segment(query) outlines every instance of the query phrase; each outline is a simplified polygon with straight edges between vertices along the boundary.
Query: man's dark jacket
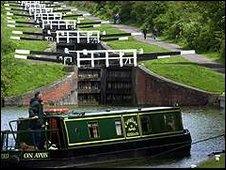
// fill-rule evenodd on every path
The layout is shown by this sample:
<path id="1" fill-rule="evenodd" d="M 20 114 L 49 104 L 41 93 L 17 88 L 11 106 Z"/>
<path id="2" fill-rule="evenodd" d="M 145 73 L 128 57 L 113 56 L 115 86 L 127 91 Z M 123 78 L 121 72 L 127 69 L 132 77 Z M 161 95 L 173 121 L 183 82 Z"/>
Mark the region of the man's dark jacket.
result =
<path id="1" fill-rule="evenodd" d="M 29 116 L 30 118 L 36 116 L 38 116 L 38 119 L 33 119 L 35 120 L 31 121 L 31 125 L 32 124 L 39 127 L 40 128 L 44 123 L 44 119 L 43 106 L 42 101 L 37 99 L 38 98 L 32 98 L 30 101 L 29 112 Z"/>

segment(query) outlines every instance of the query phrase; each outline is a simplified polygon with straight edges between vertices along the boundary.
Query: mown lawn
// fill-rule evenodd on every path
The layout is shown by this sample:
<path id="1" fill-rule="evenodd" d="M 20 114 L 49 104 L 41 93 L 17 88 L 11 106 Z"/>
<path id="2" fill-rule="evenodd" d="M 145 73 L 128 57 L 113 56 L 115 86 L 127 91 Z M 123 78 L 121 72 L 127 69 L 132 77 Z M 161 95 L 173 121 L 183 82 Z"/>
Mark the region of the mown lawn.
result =
<path id="1" fill-rule="evenodd" d="M 153 45 L 149 44 L 136 40 L 132 37 L 128 37 L 130 38 L 126 41 L 111 41 L 107 42 L 107 45 L 114 49 L 136 49 L 138 50 L 142 48 L 145 53 L 152 52 L 164 52 L 169 51 L 156 45 Z"/>
<path id="2" fill-rule="evenodd" d="M 217 93 L 221 93 L 225 91 L 225 85 L 224 78 L 223 74 L 216 72 L 204 67 L 199 66 L 195 63 L 193 63 L 187 60 L 180 56 L 176 57 L 168 58 L 153 60 L 145 61 L 143 62 L 146 68 L 160 75 L 173 80 L 177 82 L 197 88 L 210 92 Z"/>
<path id="3" fill-rule="evenodd" d="M 58 79 L 59 79 L 65 75 L 65 73 L 63 70 L 63 65 L 48 63 L 33 62 L 25 60 L 14 59 L 13 56 L 6 56 L 10 58 L 9 59 L 10 63 L 8 64 L 3 65 L 5 71 L 8 71 L 7 75 L 8 75 L 10 79 L 10 83 L 5 92 L 8 96 L 14 96 L 23 94 L 31 90 L 50 84 L 54 81 Z M 12 53 L 8 55 L 13 55 Z"/>
<path id="4" fill-rule="evenodd" d="M 100 27 L 90 28 L 83 28 L 80 30 L 99 30 L 102 34 L 103 32 L 104 31 L 105 31 L 107 35 L 108 34 L 112 34 L 121 33 L 125 33 L 125 32 L 113 27 L 109 24 L 101 24 L 101 26 Z M 83 22 L 91 22 L 91 20 L 88 21 L 86 18 L 87 21 L 80 21 Z M 94 22 L 93 20 L 92 22 Z"/>
<path id="5" fill-rule="evenodd" d="M 222 55 L 218 52 L 204 52 L 206 53 L 201 53 L 201 55 L 203 55 L 208 58 L 214 61 L 219 63 L 224 64 L 224 60 L 222 59 L 220 55 Z"/>
<path id="6" fill-rule="evenodd" d="M 48 63 L 42 62 L 36 62 L 28 60 L 18 59 L 14 58 L 15 49 L 23 49 L 39 51 L 43 51 L 51 46 L 47 41 L 26 41 L 11 40 L 9 36 L 19 36 L 17 35 L 12 35 L 12 30 L 22 31 L 37 32 L 41 32 L 41 28 L 36 28 L 32 25 L 25 27 L 19 27 L 13 28 L 7 27 L 6 16 L 6 12 L 4 9 L 3 5 L 1 5 L 1 69 L 1 89 L 3 92 L 4 96 L 12 96 L 21 95 L 31 90 L 50 84 L 54 81 L 62 77 L 67 73 L 63 70 L 64 66 L 59 64 Z M 18 17 L 12 16 L 13 20 L 23 21 L 27 21 L 28 19 L 24 17 Z M 25 35 L 18 35 L 21 36 L 25 37 Z"/>
<path id="7" fill-rule="evenodd" d="M 12 46 L 12 49 L 5 49 L 7 53 L 16 51 L 14 50 L 17 49 L 21 49 L 23 48 L 29 50 L 38 50 L 42 51 L 49 47 L 49 43 L 46 41 L 29 41 L 23 40 L 25 41 L 12 40 L 11 41 L 10 36 L 17 36 L 26 37 L 26 35 L 18 35 L 12 34 L 12 31 L 15 30 L 19 31 L 36 32 L 41 32 L 41 30 L 40 28 L 36 28 L 32 25 L 26 25 L 26 27 L 14 27 L 16 28 L 7 27 L 7 19 L 5 13 L 5 11 L 2 11 L 1 16 L 1 27 L 3 35 L 2 36 L 2 41 L 6 41 L 1 43 L 5 44 L 5 42 L 9 44 Z M 12 20 L 21 21 L 29 21 L 26 17 L 16 16 L 12 18 L 14 19 Z"/>

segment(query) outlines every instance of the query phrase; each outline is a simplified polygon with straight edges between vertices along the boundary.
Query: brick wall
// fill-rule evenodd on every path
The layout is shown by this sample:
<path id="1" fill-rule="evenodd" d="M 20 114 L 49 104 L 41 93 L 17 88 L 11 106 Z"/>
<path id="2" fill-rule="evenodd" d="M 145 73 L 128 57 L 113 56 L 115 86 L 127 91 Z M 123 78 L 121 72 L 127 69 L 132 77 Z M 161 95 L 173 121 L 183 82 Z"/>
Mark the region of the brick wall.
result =
<path id="1" fill-rule="evenodd" d="M 134 69 L 136 69 L 136 89 L 135 89 L 137 105 L 163 106 L 171 106 L 177 103 L 181 106 L 194 106 L 215 105 L 219 105 L 218 95 L 210 93 L 193 88 L 180 84 L 164 78 L 153 73 L 141 66 L 138 67 Z"/>
<path id="2" fill-rule="evenodd" d="M 43 94 L 43 100 L 45 104 L 64 105 L 77 104 L 77 69 L 74 70 L 74 71 L 70 73 L 65 77 L 61 80 L 59 80 L 48 86 L 45 86 L 37 89 L 33 91 L 27 93 L 21 96 L 11 97 L 9 98 L 5 98 L 5 106 L 25 106 L 29 105 L 29 102 L 36 92 L 39 91 Z"/>
<path id="3" fill-rule="evenodd" d="M 171 81 L 153 73 L 141 66 L 133 69 L 135 78 L 134 83 L 135 85 L 134 90 L 135 94 L 134 96 L 134 100 L 138 105 L 159 106 L 171 106 L 177 103 L 181 106 L 199 106 L 212 105 L 219 106 L 219 100 L 218 95 L 210 93 L 193 88 Z M 77 68 L 76 70 L 62 80 L 57 81 L 51 85 L 37 89 L 24 95 L 5 99 L 5 106 L 26 106 L 29 104 L 29 100 L 34 96 L 35 92 L 40 91 L 42 92 L 44 101 L 45 104 L 62 105 L 71 105 L 69 104 L 78 105 L 77 92 Z"/>

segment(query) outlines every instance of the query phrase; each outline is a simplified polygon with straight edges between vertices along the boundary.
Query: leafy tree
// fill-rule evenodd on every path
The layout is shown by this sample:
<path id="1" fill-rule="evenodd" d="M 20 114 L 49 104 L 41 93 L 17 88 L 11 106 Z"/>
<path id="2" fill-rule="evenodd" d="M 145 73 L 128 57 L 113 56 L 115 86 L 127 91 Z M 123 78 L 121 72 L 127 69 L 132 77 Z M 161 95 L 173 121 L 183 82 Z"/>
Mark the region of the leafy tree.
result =
<path id="1" fill-rule="evenodd" d="M 128 24 L 134 24 L 140 27 L 146 25 L 151 31 L 155 27 L 158 29 L 159 35 L 162 35 L 170 40 L 172 40 L 183 43 L 185 48 L 190 48 L 195 50 L 199 52 L 205 52 L 210 51 L 221 52 L 222 59 L 224 55 L 224 49 L 225 15 L 225 1 L 97 1 L 89 1 L 89 3 L 85 2 L 81 2 L 88 11 L 92 10 L 94 14 L 106 19 L 112 19 L 113 13 L 119 12 L 121 17 L 121 22 Z"/>

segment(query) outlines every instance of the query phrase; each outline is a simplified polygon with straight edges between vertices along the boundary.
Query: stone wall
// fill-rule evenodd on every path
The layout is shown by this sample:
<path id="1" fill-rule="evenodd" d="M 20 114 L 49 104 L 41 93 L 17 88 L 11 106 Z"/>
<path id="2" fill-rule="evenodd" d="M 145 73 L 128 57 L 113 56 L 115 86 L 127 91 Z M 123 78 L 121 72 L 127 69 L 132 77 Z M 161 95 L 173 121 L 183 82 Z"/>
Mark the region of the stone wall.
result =
<path id="1" fill-rule="evenodd" d="M 199 90 L 188 86 L 183 85 L 162 77 L 153 73 L 142 66 L 140 66 L 136 68 L 136 100 L 138 105 L 161 106 L 171 106 L 177 103 L 181 106 L 200 106 L 211 105 L 218 106 L 219 102 L 218 95 Z"/>

